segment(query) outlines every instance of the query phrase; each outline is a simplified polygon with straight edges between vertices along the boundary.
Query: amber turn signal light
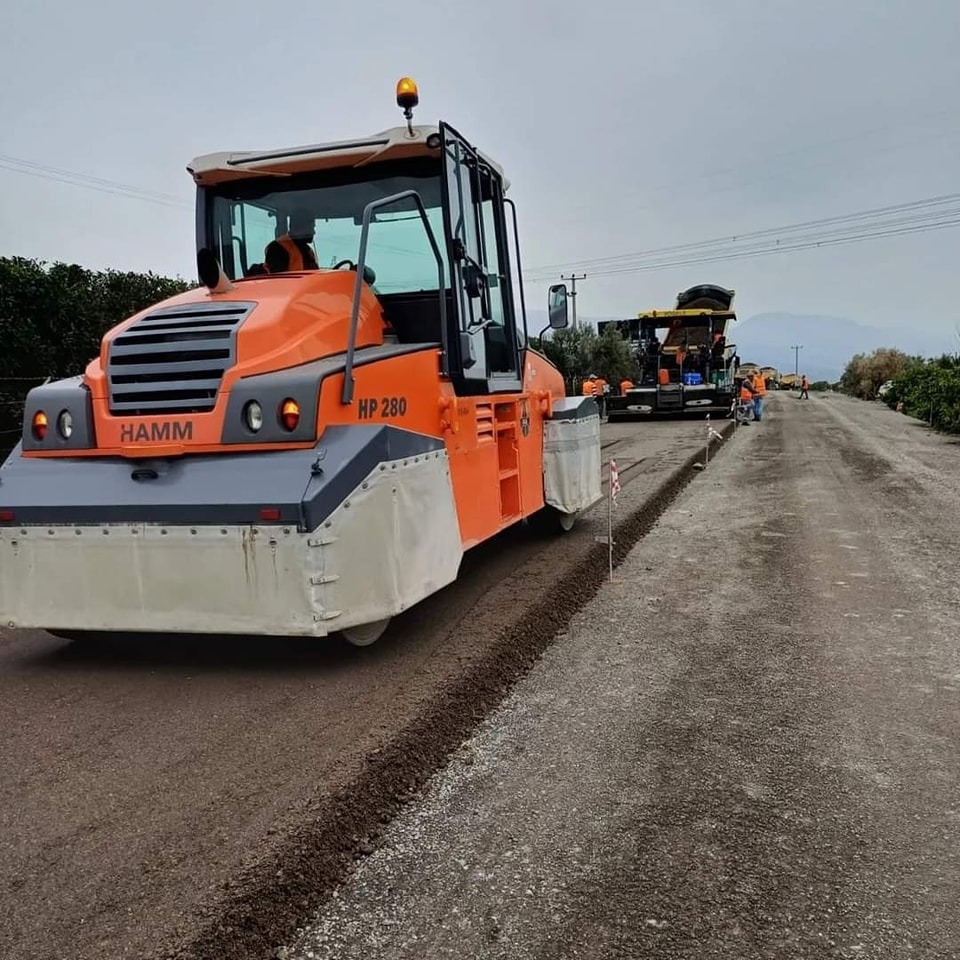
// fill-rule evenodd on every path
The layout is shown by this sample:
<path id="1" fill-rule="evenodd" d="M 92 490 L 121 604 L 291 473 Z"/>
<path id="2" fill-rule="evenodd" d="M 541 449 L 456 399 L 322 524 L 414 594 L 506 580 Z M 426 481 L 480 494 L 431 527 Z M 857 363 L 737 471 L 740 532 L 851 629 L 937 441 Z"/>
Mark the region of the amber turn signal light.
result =
<path id="1" fill-rule="evenodd" d="M 44 440 L 48 429 L 48 419 L 46 415 L 43 411 L 39 411 L 33 416 L 32 427 L 32 431 L 35 438 L 39 441 Z"/>
<path id="2" fill-rule="evenodd" d="M 293 399 L 287 399 L 282 403 L 280 411 L 280 420 L 285 429 L 291 432 L 297 428 L 300 418 L 300 409 L 298 404 Z"/>

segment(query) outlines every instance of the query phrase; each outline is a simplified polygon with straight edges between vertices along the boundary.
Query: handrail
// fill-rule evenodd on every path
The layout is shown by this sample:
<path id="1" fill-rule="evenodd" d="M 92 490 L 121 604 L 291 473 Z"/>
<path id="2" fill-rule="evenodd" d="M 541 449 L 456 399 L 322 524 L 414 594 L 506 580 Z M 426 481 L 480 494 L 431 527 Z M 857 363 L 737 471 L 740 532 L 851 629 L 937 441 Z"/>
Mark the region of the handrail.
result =
<path id="1" fill-rule="evenodd" d="M 521 311 L 523 322 L 524 343 L 525 347 L 529 337 L 529 332 L 527 328 L 527 320 L 521 258 L 516 206 L 512 198 L 504 198 L 504 204 L 511 208 L 513 224 L 514 239 L 516 252 L 517 266 L 517 275 L 516 280 L 520 296 Z"/>
<path id="2" fill-rule="evenodd" d="M 444 264 L 435 236 L 430 225 L 422 199 L 416 190 L 408 190 L 368 203 L 364 208 L 359 252 L 356 267 L 357 274 L 353 300 L 344 371 L 344 381 L 341 401 L 344 405 L 352 403 L 354 386 L 353 370 L 355 347 L 359 317 L 359 311 L 369 229 L 374 211 L 407 199 L 414 199 L 438 265 L 438 279 L 442 344 L 445 356 L 447 352 L 446 302 L 444 284 Z"/>

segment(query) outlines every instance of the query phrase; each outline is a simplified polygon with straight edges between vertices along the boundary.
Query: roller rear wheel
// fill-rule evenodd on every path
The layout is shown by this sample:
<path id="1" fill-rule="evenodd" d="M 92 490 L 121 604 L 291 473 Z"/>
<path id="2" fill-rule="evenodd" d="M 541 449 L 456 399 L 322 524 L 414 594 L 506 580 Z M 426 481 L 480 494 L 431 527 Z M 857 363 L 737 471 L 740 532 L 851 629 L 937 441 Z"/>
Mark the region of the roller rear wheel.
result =
<path id="1" fill-rule="evenodd" d="M 382 636 L 391 621 L 390 617 L 381 620 L 348 628 L 341 631 L 344 640 L 352 646 L 361 647 L 372 645 Z"/>

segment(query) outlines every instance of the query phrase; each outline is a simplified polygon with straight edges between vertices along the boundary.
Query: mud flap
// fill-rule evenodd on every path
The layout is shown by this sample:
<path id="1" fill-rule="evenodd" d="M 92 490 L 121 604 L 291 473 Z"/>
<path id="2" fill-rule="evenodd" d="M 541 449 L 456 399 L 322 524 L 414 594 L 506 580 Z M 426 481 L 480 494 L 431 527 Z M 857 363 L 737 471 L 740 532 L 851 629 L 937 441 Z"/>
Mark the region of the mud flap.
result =
<path id="1" fill-rule="evenodd" d="M 591 397 L 569 397 L 555 403 L 552 417 L 544 421 L 544 498 L 546 503 L 563 514 L 574 514 L 584 510 L 601 498 L 601 454 L 599 409 Z"/>

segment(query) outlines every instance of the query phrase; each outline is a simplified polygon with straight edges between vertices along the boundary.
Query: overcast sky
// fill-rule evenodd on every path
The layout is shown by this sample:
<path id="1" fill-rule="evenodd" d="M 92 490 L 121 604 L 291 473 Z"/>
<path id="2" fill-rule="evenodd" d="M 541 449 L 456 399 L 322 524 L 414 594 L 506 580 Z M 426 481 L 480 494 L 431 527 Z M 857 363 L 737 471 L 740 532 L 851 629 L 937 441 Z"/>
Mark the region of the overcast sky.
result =
<path id="1" fill-rule="evenodd" d="M 540 268 L 681 244 L 960 192 L 960 4 L 955 0 L 735 0 L 544 2 L 540 0 L 491 0 L 478 4 L 417 0 L 300 4 L 172 0 L 146 5 L 123 0 L 23 0 L 5 5 L 0 34 L 0 253 L 194 277 L 193 185 L 184 167 L 194 155 L 217 150 L 267 148 L 370 134 L 403 121 L 394 103 L 395 80 L 408 73 L 420 83 L 419 122 L 448 121 L 506 168 L 519 209 L 525 268 Z M 956 326 L 960 226 L 945 230 L 739 261 L 589 278 L 580 284 L 579 310 L 589 316 L 630 315 L 641 309 L 671 304 L 678 290 L 705 281 L 736 288 L 740 317 L 768 311 L 832 315 L 891 327 L 916 326 L 949 338 Z M 162 205 L 85 189 L 3 168 L 10 157 L 120 182 L 177 198 L 183 205 Z M 546 281 L 528 285 L 531 308 L 545 301 Z"/>

